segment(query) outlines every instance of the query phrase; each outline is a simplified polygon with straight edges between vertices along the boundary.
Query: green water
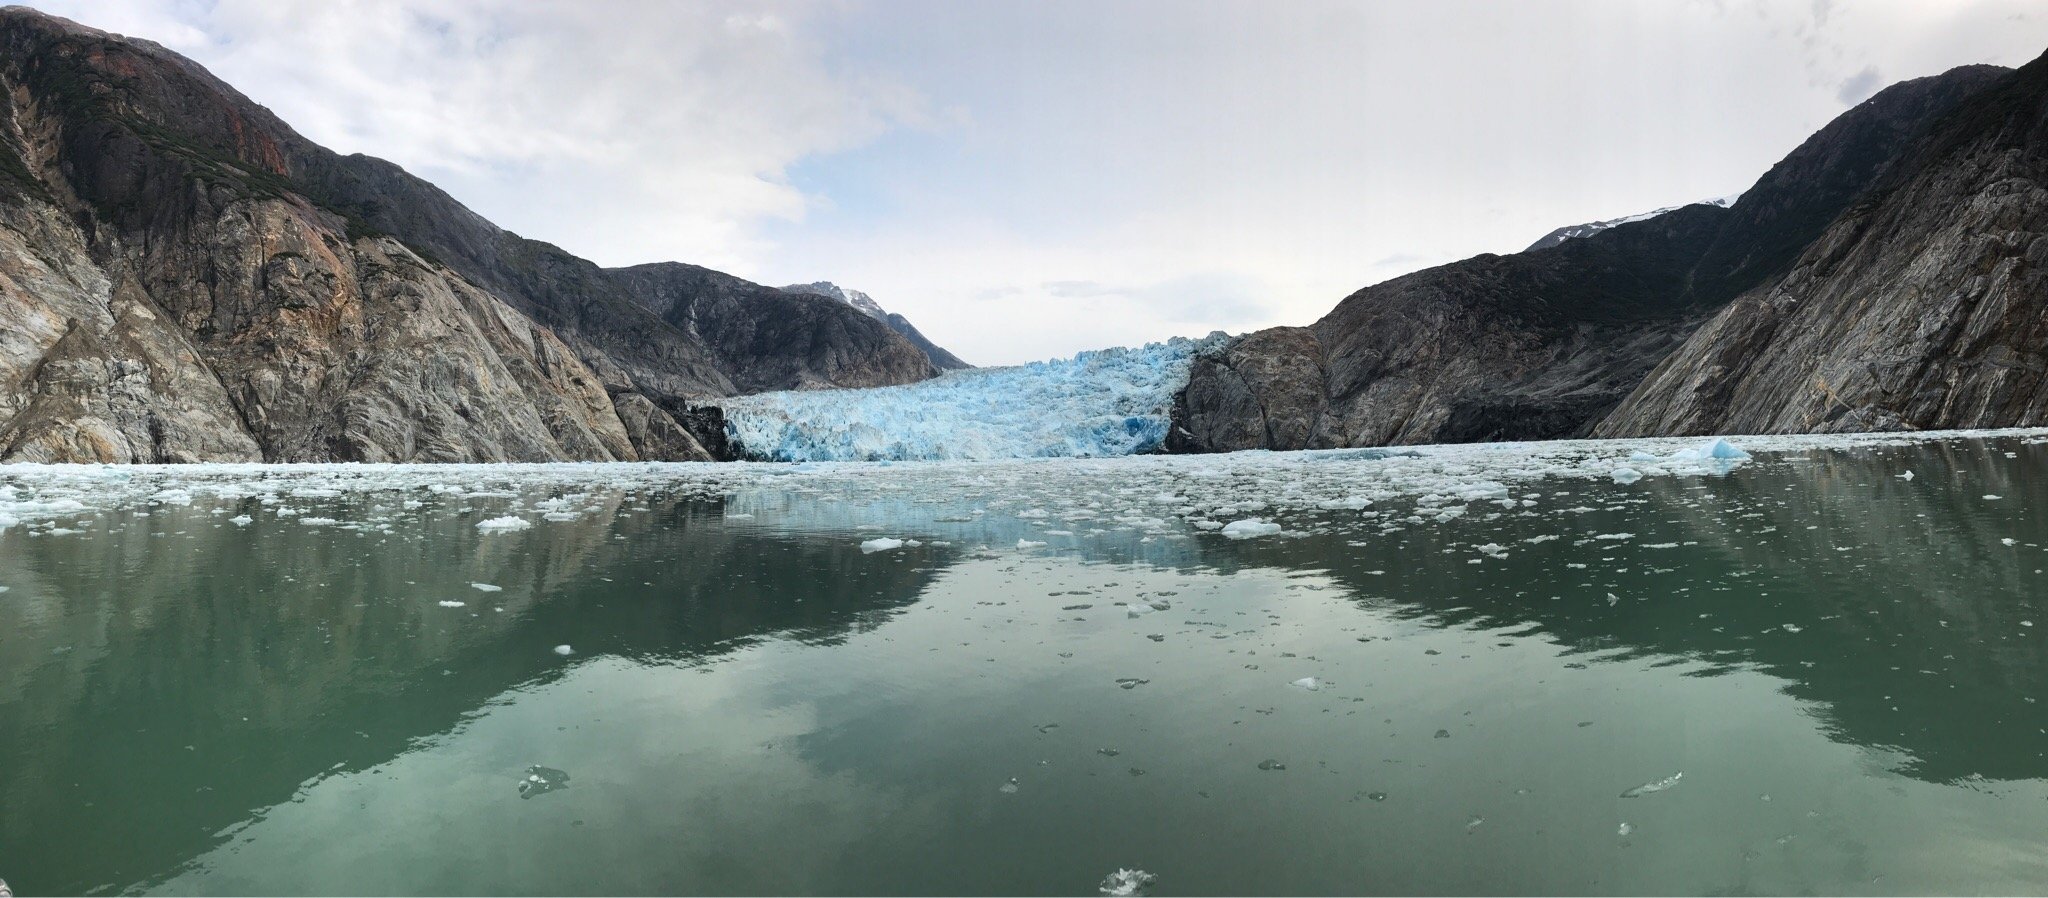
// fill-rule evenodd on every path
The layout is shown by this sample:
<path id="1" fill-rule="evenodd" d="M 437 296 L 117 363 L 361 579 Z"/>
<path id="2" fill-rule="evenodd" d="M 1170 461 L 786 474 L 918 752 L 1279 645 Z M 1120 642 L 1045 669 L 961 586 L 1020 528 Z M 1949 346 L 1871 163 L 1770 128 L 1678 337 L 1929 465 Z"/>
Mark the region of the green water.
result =
<path id="1" fill-rule="evenodd" d="M 1118 465 L 1050 462 L 976 495 L 973 467 L 945 468 L 951 486 L 922 491 L 916 466 L 829 476 L 615 485 L 604 469 L 493 493 L 402 489 L 133 500 L 0 532 L 0 872 L 18 893 L 743 893 L 1088 894 L 1120 867 L 1156 875 L 1150 893 L 2038 893 L 2048 889 L 2047 528 L 2048 445 L 1972 439 L 1767 454 L 1724 475 L 1515 480 L 1533 504 L 1473 502 L 1462 516 L 1410 515 L 1412 502 L 1275 515 L 1290 533 L 1236 542 L 1171 521 L 1137 528 L 1060 510 L 1114 504 Z M 489 534 L 477 521 L 523 508 L 531 529 Z M 566 494 L 574 519 L 542 520 L 531 502 Z M 1053 511 L 1041 519 L 995 500 L 1014 488 Z M 1159 482 L 1194 481 L 1168 462 L 1130 460 Z M 1355 459 L 1331 482 L 1371 482 L 1378 460 Z M 884 535 L 925 543 L 867 555 L 857 544 Z M 32 490 L 41 474 L 16 467 L 0 480 Z M 1134 617 L 1124 603 L 1162 600 L 1171 607 Z M 521 794 L 532 766 L 549 780 Z M 1622 795 L 1682 773 L 1667 789 Z"/>

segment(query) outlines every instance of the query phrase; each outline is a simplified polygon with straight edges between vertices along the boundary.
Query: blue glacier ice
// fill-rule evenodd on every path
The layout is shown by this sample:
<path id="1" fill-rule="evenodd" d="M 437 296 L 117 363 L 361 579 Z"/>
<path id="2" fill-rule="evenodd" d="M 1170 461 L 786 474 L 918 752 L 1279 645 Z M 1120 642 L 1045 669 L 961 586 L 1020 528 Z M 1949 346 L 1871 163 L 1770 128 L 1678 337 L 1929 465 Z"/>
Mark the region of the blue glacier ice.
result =
<path id="1" fill-rule="evenodd" d="M 1179 338 L 1138 347 L 1088 351 L 1071 358 L 1008 367 L 961 370 L 915 384 L 860 390 L 790 391 L 734 398 L 723 402 L 728 437 L 745 457 L 790 462 L 919 460 L 1118 456 L 1157 450 L 1166 438 L 1172 397 L 1187 381 L 1194 356 L 1221 345 L 1228 338 L 1219 331 L 1201 339 Z"/>

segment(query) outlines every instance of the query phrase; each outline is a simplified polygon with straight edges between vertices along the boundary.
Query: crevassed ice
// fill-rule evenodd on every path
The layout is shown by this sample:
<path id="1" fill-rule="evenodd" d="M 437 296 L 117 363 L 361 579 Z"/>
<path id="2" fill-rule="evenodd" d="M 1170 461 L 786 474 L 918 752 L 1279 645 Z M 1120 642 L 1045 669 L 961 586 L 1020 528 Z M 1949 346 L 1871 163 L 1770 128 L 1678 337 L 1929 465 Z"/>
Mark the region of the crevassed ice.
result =
<path id="1" fill-rule="evenodd" d="M 1120 456 L 1156 450 L 1166 439 L 1172 397 L 1186 384 L 1195 354 L 1220 345 L 1228 338 L 1219 332 L 1200 339 L 1180 338 L 1144 346 L 1083 352 L 1075 357 L 1010 367 L 956 371 L 916 384 L 859 390 L 793 391 L 734 398 L 723 403 L 729 440 L 747 457 L 776 461 L 982 460 L 1012 458 Z"/>

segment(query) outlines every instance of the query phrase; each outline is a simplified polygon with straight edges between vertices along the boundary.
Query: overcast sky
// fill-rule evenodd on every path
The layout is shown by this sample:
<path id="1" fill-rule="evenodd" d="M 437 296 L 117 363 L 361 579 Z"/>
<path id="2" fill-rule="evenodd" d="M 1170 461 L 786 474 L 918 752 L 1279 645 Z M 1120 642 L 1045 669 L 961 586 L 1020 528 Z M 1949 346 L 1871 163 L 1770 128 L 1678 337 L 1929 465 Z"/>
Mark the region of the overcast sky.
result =
<path id="1" fill-rule="evenodd" d="M 868 292 L 972 363 L 1010 363 L 1181 335 L 1311 322 L 1357 287 L 1481 252 L 1515 252 L 1554 227 L 1739 192 L 1814 129 L 1887 84 L 1969 63 L 2023 64 L 2048 48 L 2048 7 L 2037 0 L 1418 2 L 885 2 L 881 0 L 775 3 L 500 0 L 30 0 L 35 5 L 103 29 L 151 38 L 199 61 L 323 145 L 392 159 L 501 225 L 608 265 L 681 259 L 773 284 L 827 279 Z"/>

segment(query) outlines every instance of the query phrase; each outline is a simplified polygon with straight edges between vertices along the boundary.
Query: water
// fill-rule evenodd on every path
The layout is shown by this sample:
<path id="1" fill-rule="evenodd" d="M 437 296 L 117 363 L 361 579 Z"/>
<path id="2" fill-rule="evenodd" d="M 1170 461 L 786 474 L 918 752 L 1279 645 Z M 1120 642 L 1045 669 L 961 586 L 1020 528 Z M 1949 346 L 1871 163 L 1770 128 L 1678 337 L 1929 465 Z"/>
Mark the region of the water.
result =
<path id="1" fill-rule="evenodd" d="M 0 874 L 21 893 L 1088 893 L 1135 884 L 1151 893 L 2038 893 L 2048 888 L 2048 717 L 2042 706 L 2048 615 L 2048 447 L 2030 434 L 1903 443 L 1867 440 L 1740 441 L 1757 459 L 1723 467 L 1626 461 L 1689 443 L 1565 444 L 1492 449 L 896 466 L 537 466 L 525 468 L 0 469 L 0 627 Z M 1235 541 L 1199 526 L 1255 517 L 1283 524 L 1283 533 Z M 1650 475 L 1624 486 L 1607 475 L 1624 461 Z M 532 522 L 525 530 L 479 530 L 505 515 Z"/>

